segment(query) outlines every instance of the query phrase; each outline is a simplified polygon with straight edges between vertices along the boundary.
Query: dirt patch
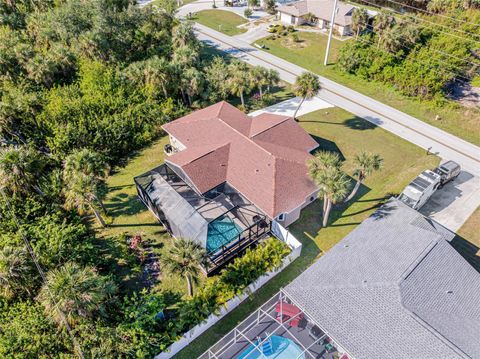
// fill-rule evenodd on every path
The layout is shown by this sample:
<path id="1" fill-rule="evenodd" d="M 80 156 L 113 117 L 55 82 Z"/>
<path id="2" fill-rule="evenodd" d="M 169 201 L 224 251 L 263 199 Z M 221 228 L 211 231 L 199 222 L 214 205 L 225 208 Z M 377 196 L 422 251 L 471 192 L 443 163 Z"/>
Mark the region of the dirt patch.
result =
<path id="1" fill-rule="evenodd" d="M 456 82 L 451 89 L 452 91 L 448 97 L 466 107 L 471 108 L 476 108 L 480 109 L 480 87 L 474 87 L 469 84 Z"/>
<path id="2" fill-rule="evenodd" d="M 299 41 L 295 41 L 290 37 L 283 37 L 282 39 L 281 37 L 281 42 L 282 46 L 292 49 L 301 49 L 305 48 L 309 45 L 308 41 L 301 39 L 297 40 Z"/>

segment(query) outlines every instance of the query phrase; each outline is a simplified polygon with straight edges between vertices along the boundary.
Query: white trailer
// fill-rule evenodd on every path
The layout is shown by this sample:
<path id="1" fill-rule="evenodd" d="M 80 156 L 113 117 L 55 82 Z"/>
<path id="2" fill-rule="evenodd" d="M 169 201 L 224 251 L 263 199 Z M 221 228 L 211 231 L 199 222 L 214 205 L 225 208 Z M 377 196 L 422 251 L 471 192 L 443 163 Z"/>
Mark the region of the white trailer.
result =
<path id="1" fill-rule="evenodd" d="M 441 183 L 441 175 L 438 174 L 430 170 L 426 170 L 413 180 L 404 190 L 400 195 L 398 199 L 406 204 L 410 207 L 414 209 L 419 210 L 433 194 L 437 190 Z"/>

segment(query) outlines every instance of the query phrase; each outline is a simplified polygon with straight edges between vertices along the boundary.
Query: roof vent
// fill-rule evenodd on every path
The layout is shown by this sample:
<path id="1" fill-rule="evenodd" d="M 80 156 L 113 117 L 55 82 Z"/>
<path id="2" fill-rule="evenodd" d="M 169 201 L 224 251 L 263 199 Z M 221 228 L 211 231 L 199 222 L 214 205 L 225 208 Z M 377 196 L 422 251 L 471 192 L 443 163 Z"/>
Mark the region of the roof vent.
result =
<path id="1" fill-rule="evenodd" d="M 256 170 L 254 171 L 258 173 L 260 171 L 258 169 L 254 169 Z"/>
<path id="2" fill-rule="evenodd" d="M 344 246 L 345 248 L 349 248 L 349 244 L 345 244 Z"/>
<path id="3" fill-rule="evenodd" d="M 447 294 L 453 294 L 453 291 L 451 290 L 446 291 Z"/>
<path id="4" fill-rule="evenodd" d="M 367 283 L 367 280 L 363 280 L 363 283 Z"/>

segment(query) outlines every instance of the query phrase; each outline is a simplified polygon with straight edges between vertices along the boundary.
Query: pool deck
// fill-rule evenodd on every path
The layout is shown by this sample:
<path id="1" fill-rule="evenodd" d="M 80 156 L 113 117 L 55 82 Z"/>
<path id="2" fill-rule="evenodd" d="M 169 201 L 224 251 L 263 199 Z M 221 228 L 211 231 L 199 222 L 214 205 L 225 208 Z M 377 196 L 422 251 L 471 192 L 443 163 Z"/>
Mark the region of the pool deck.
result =
<path id="1" fill-rule="evenodd" d="M 314 339 L 309 334 L 309 327 L 306 320 L 300 323 L 300 327 L 279 326 L 279 324 L 275 319 L 265 318 L 246 333 L 243 333 L 250 341 L 240 335 L 237 335 L 237 342 L 231 346 L 216 358 L 227 359 L 237 358 L 246 350 L 247 350 L 258 337 L 264 339 L 267 333 L 282 336 L 291 340 L 303 350 L 307 349 L 304 355 L 304 359 L 334 359 L 334 352 L 328 352 L 325 347 L 321 339 L 317 344 Z M 275 309 L 268 314 L 275 316 Z M 248 359 L 248 356 L 243 359 Z"/>
<path id="2" fill-rule="evenodd" d="M 239 359 L 252 359 L 256 358 L 265 359 L 319 359 L 350 358 L 340 347 L 319 328 L 317 324 L 310 320 L 307 314 L 293 304 L 283 291 L 280 291 L 227 334 L 202 355 L 198 359 Z M 298 348 L 302 354 L 296 357 L 287 350 L 282 355 L 281 351 L 268 357 L 253 350 L 247 355 L 242 357 L 253 344 L 258 340 L 262 341 L 274 335 L 290 339 Z M 284 312 L 282 323 L 278 312 Z M 258 346 L 262 348 L 262 342 Z"/>

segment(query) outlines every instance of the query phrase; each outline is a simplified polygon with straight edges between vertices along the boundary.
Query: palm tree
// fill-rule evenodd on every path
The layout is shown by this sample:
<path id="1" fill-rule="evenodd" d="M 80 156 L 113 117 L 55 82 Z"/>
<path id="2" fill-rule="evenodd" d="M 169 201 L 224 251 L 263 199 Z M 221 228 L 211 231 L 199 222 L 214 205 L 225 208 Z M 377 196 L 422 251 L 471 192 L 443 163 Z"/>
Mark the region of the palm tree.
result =
<path id="1" fill-rule="evenodd" d="M 229 81 L 229 85 L 230 91 L 232 95 L 239 96 L 241 100 L 242 107 L 245 107 L 244 93 L 251 91 L 251 78 L 249 74 L 249 70 L 248 65 L 243 62 L 237 60 L 232 62 L 229 67 L 230 77 Z"/>
<path id="2" fill-rule="evenodd" d="M 310 72 L 304 72 L 296 78 L 294 86 L 294 94 L 297 96 L 302 98 L 293 116 L 296 121 L 296 116 L 301 106 L 306 98 L 311 98 L 315 96 L 321 88 L 320 82 L 318 76 Z"/>
<path id="3" fill-rule="evenodd" d="M 134 83 L 143 85 L 152 92 L 155 92 L 156 88 L 160 88 L 165 98 L 168 98 L 168 94 L 167 87 L 170 81 L 171 67 L 168 61 L 164 58 L 159 58 L 157 55 L 147 60 L 135 62 L 130 65 L 125 69 L 124 73 L 127 78 Z"/>
<path id="4" fill-rule="evenodd" d="M 198 41 L 193 30 L 192 24 L 189 22 L 180 22 L 173 30 L 173 35 L 172 40 L 174 48 L 187 47 L 192 47 L 196 48 L 198 45 Z"/>
<path id="5" fill-rule="evenodd" d="M 205 250 L 193 241 L 192 241 L 181 238 L 179 239 L 175 239 L 172 246 L 163 258 L 163 264 L 170 273 L 185 277 L 187 284 L 188 294 L 193 297 L 193 283 L 197 283 L 201 269 L 200 268 L 201 264 L 204 263 L 205 255 Z"/>
<path id="6" fill-rule="evenodd" d="M 346 202 L 350 201 L 355 195 L 360 187 L 361 184 L 366 177 L 376 171 L 380 170 L 383 164 L 383 160 L 381 156 L 377 154 L 373 154 L 363 151 L 355 156 L 354 160 L 356 167 L 354 174 L 357 178 L 356 183 L 352 191 L 349 196 L 345 199 L 345 203 Z"/>
<path id="7" fill-rule="evenodd" d="M 356 38 L 358 38 L 360 31 L 361 31 L 367 27 L 368 25 L 369 16 L 367 10 L 363 8 L 354 8 L 354 10 L 352 16 L 352 22 L 351 26 L 352 30 L 356 33 Z"/>
<path id="8" fill-rule="evenodd" d="M 106 227 L 106 223 L 96 206 L 99 205 L 105 214 L 106 210 L 101 200 L 102 195 L 105 191 L 101 183 L 96 182 L 91 176 L 83 176 L 79 174 L 78 176 L 69 181 L 65 180 L 65 186 L 64 191 L 65 201 L 64 205 L 66 209 L 76 209 L 80 215 L 83 215 L 91 210 L 94 214 L 97 220 L 102 227 Z"/>
<path id="9" fill-rule="evenodd" d="M 270 92 L 270 87 L 273 86 L 277 85 L 280 81 L 280 75 L 278 71 L 273 69 L 268 69 L 266 73 L 267 91 L 268 92 Z"/>
<path id="10" fill-rule="evenodd" d="M 404 39 L 403 39 L 399 29 L 397 26 L 392 26 L 394 27 L 389 27 L 382 32 L 382 41 L 383 47 L 386 51 L 394 53 L 398 51 L 403 45 L 403 43 Z"/>
<path id="11" fill-rule="evenodd" d="M 344 199 L 348 192 L 350 185 L 350 180 L 346 174 L 342 171 L 338 169 L 332 168 L 322 173 L 317 179 L 317 184 L 320 190 L 319 195 L 323 195 L 327 200 L 327 204 L 324 212 L 322 226 L 325 227 L 327 226 L 330 213 L 333 205 Z"/>
<path id="12" fill-rule="evenodd" d="M 324 180 L 324 173 L 331 170 L 337 171 L 341 171 L 342 162 L 340 157 L 338 153 L 326 151 L 320 151 L 315 154 L 314 158 L 310 159 L 307 163 L 309 177 L 317 184 Z M 319 197 L 323 194 L 323 214 L 327 213 L 326 212 L 328 203 L 328 199 L 325 192 L 319 193 Z"/>
<path id="13" fill-rule="evenodd" d="M 378 40 L 377 47 L 380 47 L 384 30 L 393 26 L 395 19 L 390 13 L 381 11 L 375 16 L 374 25 L 374 29 L 378 36 Z"/>
<path id="14" fill-rule="evenodd" d="M 76 177 L 77 172 L 86 176 L 92 176 L 99 181 L 104 181 L 108 175 L 109 167 L 103 155 L 97 152 L 84 148 L 83 149 L 77 150 L 71 153 L 66 159 L 64 165 L 65 174 L 67 175 L 67 180 L 70 180 L 69 176 Z"/>
<path id="15" fill-rule="evenodd" d="M 268 70 L 265 68 L 261 66 L 255 66 L 250 73 L 252 77 L 252 82 L 257 85 L 257 86 L 259 90 L 260 98 L 263 99 L 263 86 L 267 84 L 267 74 Z"/>
<path id="16" fill-rule="evenodd" d="M 189 106 L 193 105 L 192 104 L 192 97 L 198 94 L 202 91 L 204 83 L 204 78 L 203 73 L 192 67 L 185 70 L 182 76 L 182 83 L 184 83 L 185 91 L 187 98 Z"/>
<path id="17" fill-rule="evenodd" d="M 105 214 L 107 212 L 102 200 L 106 190 L 105 180 L 108 172 L 108 166 L 103 156 L 96 152 L 86 149 L 82 149 L 74 152 L 65 159 L 63 175 L 65 184 L 65 207 L 68 209 L 76 208 L 81 215 L 89 210 L 92 210 L 100 224 L 105 227 L 105 222 L 96 207 L 96 203 L 100 206 Z"/>
<path id="18" fill-rule="evenodd" d="M 12 194 L 28 194 L 33 189 L 42 196 L 43 193 L 38 185 L 38 180 L 41 176 L 46 165 L 46 162 L 40 154 L 32 148 L 23 146 L 17 148 L 12 146 L 0 150 L 0 188 L 4 188 Z"/>
<path id="19" fill-rule="evenodd" d="M 29 288 L 32 281 L 32 275 L 31 266 L 28 260 L 28 254 L 23 248 L 8 246 L 6 246 L 0 249 L 0 294 L 9 299 L 13 298 L 17 293 L 26 292 L 31 295 Z"/>
<path id="20" fill-rule="evenodd" d="M 80 318 L 92 317 L 96 313 L 104 314 L 104 303 L 108 299 L 115 293 L 116 287 L 109 278 L 99 275 L 94 267 L 83 267 L 73 262 L 69 262 L 59 269 L 54 269 L 48 272 L 46 281 L 38 294 L 37 299 L 44 307 L 46 311 L 57 323 L 61 322 L 61 311 L 64 315 L 68 323 L 73 324 Z"/>

